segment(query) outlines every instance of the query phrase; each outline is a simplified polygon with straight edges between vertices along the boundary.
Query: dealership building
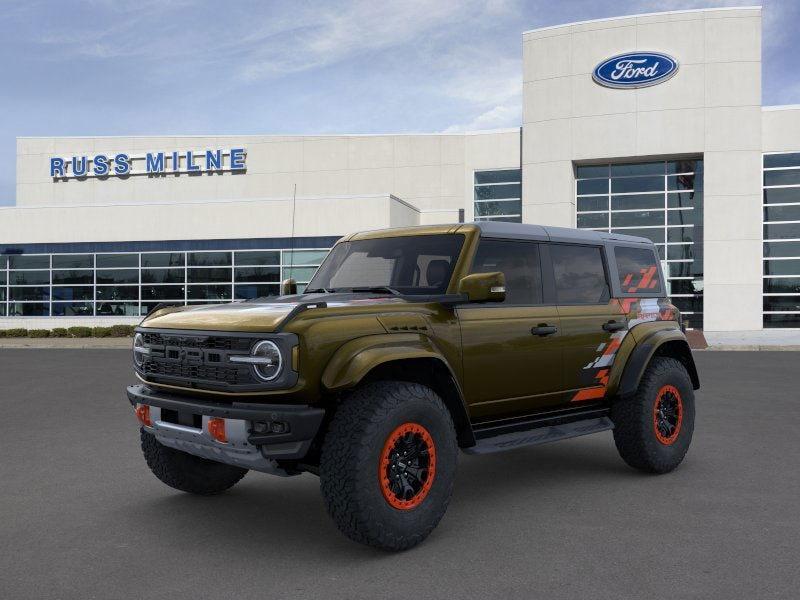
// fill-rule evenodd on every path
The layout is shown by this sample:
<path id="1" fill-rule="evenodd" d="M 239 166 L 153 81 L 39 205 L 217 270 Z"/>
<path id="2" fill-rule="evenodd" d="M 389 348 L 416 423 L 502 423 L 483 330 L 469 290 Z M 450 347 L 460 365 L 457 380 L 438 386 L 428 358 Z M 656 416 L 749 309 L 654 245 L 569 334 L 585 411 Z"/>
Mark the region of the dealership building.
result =
<path id="1" fill-rule="evenodd" d="M 800 106 L 761 106 L 762 14 L 758 7 L 683 11 L 622 17 L 542 28 L 523 33 L 523 121 L 518 128 L 456 134 L 18 138 L 16 207 L 0 208 L 0 328 L 134 323 L 155 304 L 225 302 L 278 293 L 280 280 L 293 276 L 302 288 L 339 235 L 358 230 L 477 220 L 498 220 L 596 229 L 648 237 L 657 244 L 669 281 L 670 294 L 692 328 L 720 331 L 800 328 Z"/>

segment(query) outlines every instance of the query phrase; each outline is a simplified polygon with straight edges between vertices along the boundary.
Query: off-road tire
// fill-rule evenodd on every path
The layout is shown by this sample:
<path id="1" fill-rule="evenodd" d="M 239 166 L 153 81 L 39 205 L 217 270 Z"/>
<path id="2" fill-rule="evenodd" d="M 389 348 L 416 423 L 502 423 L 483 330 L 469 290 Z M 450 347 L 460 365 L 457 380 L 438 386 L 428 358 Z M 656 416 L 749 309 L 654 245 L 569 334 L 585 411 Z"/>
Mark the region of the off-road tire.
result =
<path id="1" fill-rule="evenodd" d="M 457 462 L 458 448 L 452 418 L 440 397 L 428 387 L 415 383 L 396 381 L 378 381 L 363 385 L 343 399 L 330 423 L 321 452 L 320 469 L 320 487 L 328 513 L 344 535 L 357 542 L 392 551 L 406 550 L 423 541 L 437 525 L 446 511 L 452 492 Z M 410 508 L 397 508 L 391 505 L 382 488 L 382 461 L 393 434 L 410 423 L 419 425 L 432 439 L 435 468 L 428 491 L 417 498 L 419 504 Z"/>
<path id="2" fill-rule="evenodd" d="M 613 433 L 615 443 L 620 455 L 627 464 L 634 468 L 647 472 L 660 474 L 672 471 L 681 463 L 690 445 L 694 428 L 695 410 L 693 387 L 689 376 L 683 364 L 674 358 L 659 356 L 653 358 L 644 373 L 636 392 L 629 396 L 621 398 L 612 405 L 611 416 L 615 426 Z M 670 394 L 677 396 L 681 409 L 680 425 L 671 442 L 667 443 L 660 441 L 654 421 L 656 404 L 661 394 Z"/>
<path id="3" fill-rule="evenodd" d="M 165 484 L 181 491 L 201 495 L 211 495 L 220 493 L 230 488 L 243 478 L 247 470 L 194 456 L 190 454 L 170 448 L 159 443 L 154 435 L 141 429 L 141 446 L 147 464 L 155 476 Z"/>

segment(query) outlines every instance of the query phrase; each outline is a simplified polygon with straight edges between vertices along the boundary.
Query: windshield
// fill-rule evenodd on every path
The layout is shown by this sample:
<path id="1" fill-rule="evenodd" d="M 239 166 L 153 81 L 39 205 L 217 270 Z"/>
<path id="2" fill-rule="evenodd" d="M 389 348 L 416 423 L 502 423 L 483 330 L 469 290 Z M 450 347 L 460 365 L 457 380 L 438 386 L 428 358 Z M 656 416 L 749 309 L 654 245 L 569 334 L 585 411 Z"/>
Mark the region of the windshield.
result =
<path id="1" fill-rule="evenodd" d="M 464 236 L 455 234 L 403 236 L 343 242 L 335 246 L 306 288 L 307 292 L 323 291 L 328 292 L 383 292 L 393 294 L 412 294 L 425 295 L 442 294 L 446 292 L 455 264 L 464 242 Z"/>

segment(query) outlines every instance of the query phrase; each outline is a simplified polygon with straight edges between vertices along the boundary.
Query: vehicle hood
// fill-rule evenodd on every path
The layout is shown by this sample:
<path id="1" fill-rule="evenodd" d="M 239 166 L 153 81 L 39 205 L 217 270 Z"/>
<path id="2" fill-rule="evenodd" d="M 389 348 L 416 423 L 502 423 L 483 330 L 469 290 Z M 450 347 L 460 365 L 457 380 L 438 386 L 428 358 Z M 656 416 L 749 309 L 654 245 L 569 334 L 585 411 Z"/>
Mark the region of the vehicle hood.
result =
<path id="1" fill-rule="evenodd" d="M 413 301 L 403 297 L 367 294 L 343 294 L 305 294 L 222 304 L 166 307 L 155 311 L 146 317 L 140 324 L 144 327 L 153 328 L 216 331 L 272 332 L 291 319 L 292 312 L 307 303 L 324 303 L 327 309 L 385 304 L 407 304 Z"/>

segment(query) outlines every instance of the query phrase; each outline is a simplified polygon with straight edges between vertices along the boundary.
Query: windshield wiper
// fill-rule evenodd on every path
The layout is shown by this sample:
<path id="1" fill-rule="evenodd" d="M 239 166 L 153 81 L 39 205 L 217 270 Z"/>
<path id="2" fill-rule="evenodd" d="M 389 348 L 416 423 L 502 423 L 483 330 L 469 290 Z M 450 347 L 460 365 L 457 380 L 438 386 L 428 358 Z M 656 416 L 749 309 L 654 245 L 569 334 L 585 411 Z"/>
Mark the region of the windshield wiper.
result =
<path id="1" fill-rule="evenodd" d="M 317 288 L 315 289 L 307 289 L 303 292 L 306 293 L 332 293 L 335 291 L 332 289 L 321 288 Z"/>
<path id="2" fill-rule="evenodd" d="M 372 292 L 377 293 L 384 292 L 389 293 L 393 295 L 398 296 L 403 295 L 399 291 L 391 287 L 385 286 L 372 286 L 368 287 L 355 287 L 351 288 L 351 292 L 358 293 L 368 293 Z"/>

